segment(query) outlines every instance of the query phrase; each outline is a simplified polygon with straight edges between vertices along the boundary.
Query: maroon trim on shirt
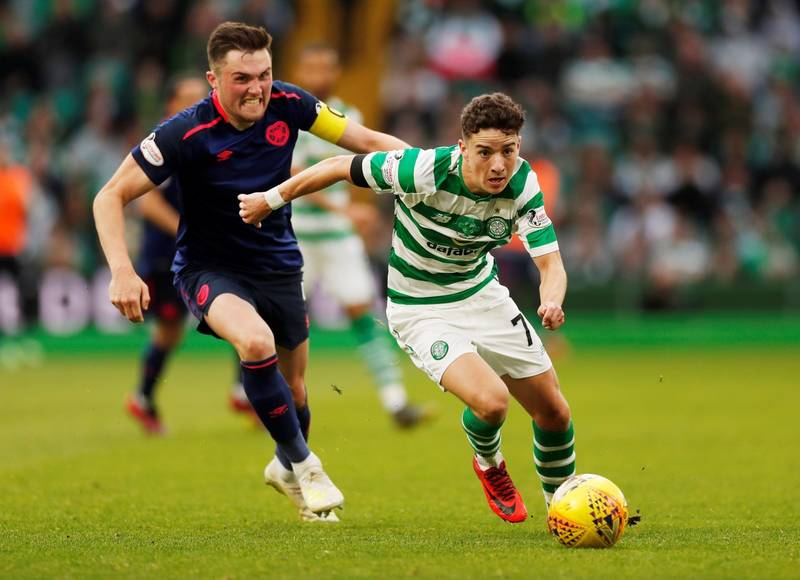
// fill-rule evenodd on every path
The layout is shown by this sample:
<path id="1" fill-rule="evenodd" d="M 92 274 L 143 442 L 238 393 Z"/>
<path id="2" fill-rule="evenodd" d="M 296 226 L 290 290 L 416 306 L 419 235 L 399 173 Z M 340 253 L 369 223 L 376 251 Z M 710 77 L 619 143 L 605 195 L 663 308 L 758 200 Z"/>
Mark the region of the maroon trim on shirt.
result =
<path id="1" fill-rule="evenodd" d="M 182 140 L 186 140 L 187 139 L 196 133 L 200 131 L 214 126 L 220 122 L 224 118 L 220 116 L 211 121 L 211 122 L 199 125 L 193 128 L 188 131 L 183 135 Z"/>
<path id="2" fill-rule="evenodd" d="M 279 98 L 296 99 L 300 100 L 301 98 L 299 94 L 293 92 L 289 93 L 282 91 L 278 92 L 271 92 L 271 98 Z"/>
<path id="3" fill-rule="evenodd" d="M 216 110 L 225 122 L 230 122 L 227 114 L 224 110 L 219 100 L 218 94 L 216 90 L 213 90 L 211 95 L 212 101 Z"/>

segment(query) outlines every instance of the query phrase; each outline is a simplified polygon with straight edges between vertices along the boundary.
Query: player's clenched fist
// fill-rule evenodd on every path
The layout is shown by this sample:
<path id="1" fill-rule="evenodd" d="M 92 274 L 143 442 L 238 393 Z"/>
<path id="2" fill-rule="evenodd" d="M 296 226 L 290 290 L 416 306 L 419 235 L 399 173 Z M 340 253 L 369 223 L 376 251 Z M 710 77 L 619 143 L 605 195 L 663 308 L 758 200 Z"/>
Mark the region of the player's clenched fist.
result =
<path id="1" fill-rule="evenodd" d="M 138 275 L 132 270 L 112 271 L 112 277 L 109 287 L 109 297 L 112 304 L 129 320 L 133 322 L 143 322 L 143 311 L 149 309 L 150 299 L 148 287 Z"/>
<path id="2" fill-rule="evenodd" d="M 245 223 L 251 224 L 260 227 L 261 220 L 268 215 L 271 210 L 267 205 L 262 193 L 258 192 L 255 193 L 238 195 L 239 205 L 239 215 Z"/>
<path id="3" fill-rule="evenodd" d="M 239 215 L 245 223 L 251 224 L 260 227 L 260 222 L 272 211 L 266 202 L 263 192 L 257 192 L 249 194 L 238 194 L 239 206 Z"/>
<path id="4" fill-rule="evenodd" d="M 549 330 L 554 330 L 560 327 L 565 321 L 565 315 L 561 306 L 552 302 L 543 302 L 537 310 L 537 315 L 542 319 L 542 323 L 545 328 Z"/>

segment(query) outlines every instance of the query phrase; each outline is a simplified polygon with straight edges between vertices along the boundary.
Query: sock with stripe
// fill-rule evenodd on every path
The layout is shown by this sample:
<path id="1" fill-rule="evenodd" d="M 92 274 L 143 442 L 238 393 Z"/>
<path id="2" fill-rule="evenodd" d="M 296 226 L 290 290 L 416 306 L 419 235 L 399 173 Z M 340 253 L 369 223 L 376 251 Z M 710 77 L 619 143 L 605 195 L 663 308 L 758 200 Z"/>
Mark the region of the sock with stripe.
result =
<path id="1" fill-rule="evenodd" d="M 358 343 L 358 349 L 377 388 L 383 407 L 390 413 L 395 413 L 406 406 L 408 402 L 406 390 L 402 384 L 398 361 L 390 340 L 389 336 L 378 327 L 371 313 L 368 313 L 351 321 L 351 328 Z"/>
<path id="2" fill-rule="evenodd" d="M 276 354 L 259 361 L 241 361 L 243 387 L 256 413 L 283 453 L 291 462 L 298 463 L 307 458 L 310 452 L 302 434 L 289 387 L 278 368 Z"/>
<path id="3" fill-rule="evenodd" d="M 307 442 L 309 436 L 311 415 L 308 403 L 304 406 L 299 408 L 295 407 L 296 416 L 297 416 L 301 432 L 305 441 Z M 275 454 L 282 466 L 291 472 L 293 470 L 291 462 L 284 452 L 282 450 L 280 446 L 276 446 L 276 450 Z"/>
<path id="4" fill-rule="evenodd" d="M 568 429 L 563 432 L 552 432 L 541 429 L 536 423 L 532 422 L 534 434 L 534 460 L 537 472 L 541 481 L 545 501 L 548 507 L 556 488 L 570 476 L 575 474 L 576 466 L 576 458 L 574 448 L 574 428 L 571 420 Z"/>
<path id="5" fill-rule="evenodd" d="M 501 436 L 500 432 L 503 422 L 497 425 L 491 425 L 478 418 L 469 407 L 466 407 L 462 414 L 462 426 L 469 442 L 479 459 L 479 464 L 483 467 L 487 467 L 502 461 L 502 456 L 498 455 L 501 442 Z"/>
<path id="6" fill-rule="evenodd" d="M 137 392 L 140 398 L 146 403 L 152 407 L 153 403 L 155 388 L 161 376 L 164 364 L 172 349 L 162 349 L 151 342 L 145 352 L 142 362 L 142 373 Z"/>

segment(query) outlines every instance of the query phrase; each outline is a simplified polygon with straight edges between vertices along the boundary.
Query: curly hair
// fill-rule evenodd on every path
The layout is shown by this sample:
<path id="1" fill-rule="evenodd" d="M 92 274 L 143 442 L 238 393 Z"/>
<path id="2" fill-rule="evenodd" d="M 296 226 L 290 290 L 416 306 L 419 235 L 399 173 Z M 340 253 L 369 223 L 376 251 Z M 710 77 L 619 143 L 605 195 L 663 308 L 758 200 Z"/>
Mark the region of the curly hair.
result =
<path id="1" fill-rule="evenodd" d="M 496 93 L 480 95 L 472 99 L 463 109 L 460 118 L 462 135 L 465 139 L 483 129 L 496 129 L 509 134 L 518 134 L 525 120 L 525 114 L 521 106 L 504 93 L 496 92 Z"/>

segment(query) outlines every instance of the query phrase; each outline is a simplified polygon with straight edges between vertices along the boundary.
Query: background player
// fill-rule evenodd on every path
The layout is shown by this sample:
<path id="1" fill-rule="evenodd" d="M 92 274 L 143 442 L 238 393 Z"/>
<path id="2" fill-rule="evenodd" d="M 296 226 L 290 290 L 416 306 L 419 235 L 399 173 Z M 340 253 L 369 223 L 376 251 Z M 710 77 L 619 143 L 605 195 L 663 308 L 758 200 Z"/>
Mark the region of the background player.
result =
<path id="1" fill-rule="evenodd" d="M 304 259 L 304 284 L 307 297 L 319 281 L 343 308 L 359 346 L 359 350 L 377 388 L 382 404 L 398 427 L 407 428 L 417 425 L 428 414 L 422 407 L 409 403 L 395 353 L 386 333 L 376 325 L 373 307 L 375 284 L 362 239 L 353 229 L 374 227 L 381 219 L 373 205 L 351 201 L 349 184 L 338 183 L 325 190 L 300 200 L 293 206 L 292 222 Z M 325 45 L 317 44 L 306 47 L 299 56 L 296 75 L 300 85 L 322 100 L 354 120 L 361 122 L 361 113 L 332 94 L 341 72 L 337 51 Z M 300 132 L 293 156 L 293 173 L 319 161 L 344 152 L 341 148 L 305 132 Z"/>
<path id="2" fill-rule="evenodd" d="M 391 330 L 417 366 L 444 389 L 466 403 L 461 424 L 474 451 L 473 466 L 492 510 L 505 521 L 524 522 L 528 512 L 506 469 L 500 449 L 500 434 L 511 394 L 531 416 L 534 435 L 534 460 L 547 503 L 558 485 L 575 472 L 574 436 L 569 406 L 560 391 L 558 380 L 540 339 L 497 278 L 497 269 L 489 250 L 508 243 L 513 232 L 518 232 L 540 273 L 540 305 L 537 312 L 545 328 L 553 331 L 564 323 L 563 301 L 567 282 L 552 224 L 547 216 L 537 178 L 527 162 L 519 157 L 520 131 L 524 121 L 523 109 L 503 93 L 475 97 L 461 112 L 462 137 L 457 145 L 429 150 L 411 149 L 332 158 L 309 168 L 268 192 L 239 196 L 242 220 L 254 224 L 281 204 L 341 180 L 396 195 L 394 236 L 389 264 L 387 313 Z"/>
<path id="3" fill-rule="evenodd" d="M 149 311 L 154 320 L 149 343 L 145 349 L 141 362 L 139 383 L 136 392 L 129 395 L 126 400 L 126 407 L 130 415 L 139 422 L 145 431 L 152 434 L 163 434 L 164 426 L 155 402 L 155 394 L 164 370 L 165 364 L 173 350 L 182 340 L 188 311 L 172 282 L 174 276 L 170 270 L 175 253 L 175 241 L 179 225 L 178 193 L 175 181 L 169 179 L 159 188 L 154 189 L 139 199 L 137 208 L 143 219 L 142 243 L 138 263 L 138 271 L 148 287 L 151 301 Z M 197 77 L 184 76 L 174 79 L 168 87 L 166 107 L 167 119 L 206 97 L 208 85 Z M 240 372 L 238 362 L 236 368 L 236 379 L 230 394 L 230 402 L 232 410 L 252 413 L 252 409 L 241 387 L 239 379 Z"/>
<path id="4" fill-rule="evenodd" d="M 241 360 L 243 385 L 253 408 L 277 444 L 276 457 L 265 469 L 265 480 L 291 498 L 305 519 L 316 520 L 343 504 L 343 496 L 326 474 L 318 457 L 309 450 L 306 441 L 310 419 L 304 378 L 308 355 L 307 318 L 302 293 L 302 259 L 291 227 L 289 207 L 275 213 L 258 229 L 243 224 L 236 213 L 237 192 L 270 188 L 289 177 L 292 151 L 299 130 L 306 130 L 357 152 L 406 146 L 401 140 L 366 128 L 333 111 L 304 90 L 272 78 L 271 36 L 262 28 L 226 21 L 212 31 L 207 48 L 210 70 L 205 74 L 213 90 L 209 97 L 161 124 L 130 153 L 94 200 L 94 213 L 98 234 L 112 274 L 108 293 L 113 304 L 131 321 L 141 322 L 151 299 L 147 287 L 132 267 L 125 240 L 123 206 L 172 176 L 177 181 L 181 214 L 173 270 L 177 287 L 191 312 L 201 321 L 198 330 L 226 340 L 235 348 Z"/>

